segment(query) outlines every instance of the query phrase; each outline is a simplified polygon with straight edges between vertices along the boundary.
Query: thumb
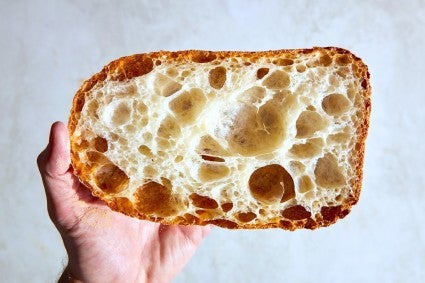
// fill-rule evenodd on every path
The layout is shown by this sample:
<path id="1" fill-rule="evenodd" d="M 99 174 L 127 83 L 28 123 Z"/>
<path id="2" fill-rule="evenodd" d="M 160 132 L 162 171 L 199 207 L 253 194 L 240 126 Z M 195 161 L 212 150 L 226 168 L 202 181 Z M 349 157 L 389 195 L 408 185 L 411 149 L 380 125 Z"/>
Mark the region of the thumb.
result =
<path id="1" fill-rule="evenodd" d="M 68 131 L 65 125 L 61 122 L 55 122 L 51 128 L 48 147 L 48 151 L 46 154 L 46 160 L 44 169 L 46 174 L 51 177 L 61 176 L 69 171 L 70 165 L 70 147 L 69 142 Z"/>
<path id="2" fill-rule="evenodd" d="M 39 169 L 41 175 L 45 190 L 49 207 L 50 210 L 55 204 L 58 199 L 70 198 L 75 193 L 68 188 L 72 186 L 72 178 L 69 170 L 70 168 L 70 154 L 69 152 L 70 148 L 67 128 L 62 122 L 56 122 L 52 125 L 50 133 L 49 143 L 44 151 L 38 156 L 37 161 Z"/>

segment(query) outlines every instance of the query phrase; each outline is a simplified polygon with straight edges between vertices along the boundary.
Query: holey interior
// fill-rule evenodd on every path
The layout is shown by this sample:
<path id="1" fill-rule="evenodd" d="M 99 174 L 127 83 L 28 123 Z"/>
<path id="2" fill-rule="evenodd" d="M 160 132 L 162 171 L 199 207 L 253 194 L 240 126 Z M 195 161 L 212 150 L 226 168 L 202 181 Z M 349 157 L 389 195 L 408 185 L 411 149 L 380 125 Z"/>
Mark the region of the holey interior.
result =
<path id="1" fill-rule="evenodd" d="M 351 54 L 328 54 L 323 51 L 287 58 L 259 57 L 254 60 L 236 56 L 203 62 L 181 59 L 178 64 L 166 54 L 153 60 L 152 70 L 142 75 L 122 80 L 105 79 L 96 83 L 84 96 L 84 100 L 71 141 L 77 170 L 94 193 L 114 208 L 130 215 L 166 223 L 199 224 L 213 223 L 229 228 L 248 227 L 292 227 L 298 221 L 308 228 L 315 228 L 315 223 L 322 223 L 327 210 L 340 206 L 346 200 L 355 197 L 358 155 L 354 154 L 364 118 L 364 78 L 359 76 L 358 63 Z"/>

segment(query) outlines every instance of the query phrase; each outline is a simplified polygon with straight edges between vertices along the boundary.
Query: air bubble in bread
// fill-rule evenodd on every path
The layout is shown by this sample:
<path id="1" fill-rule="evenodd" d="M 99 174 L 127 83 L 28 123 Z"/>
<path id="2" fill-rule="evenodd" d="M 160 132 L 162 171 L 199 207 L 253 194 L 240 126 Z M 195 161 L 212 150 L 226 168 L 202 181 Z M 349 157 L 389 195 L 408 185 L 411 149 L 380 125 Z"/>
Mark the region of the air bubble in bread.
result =
<path id="1" fill-rule="evenodd" d="M 323 99 L 322 103 L 322 107 L 325 112 L 330 115 L 335 116 L 340 115 L 344 113 L 348 110 L 350 102 L 349 102 L 348 98 L 341 94 L 334 93 L 328 95 Z"/>
<path id="2" fill-rule="evenodd" d="M 369 73 L 363 62 L 349 51 L 332 47 L 321 48 L 259 52 L 213 52 L 207 51 L 157 52 L 123 57 L 111 63 L 81 86 L 74 99 L 69 122 L 72 165 L 75 173 L 94 195 L 106 202 L 112 209 L 130 216 L 165 224 L 192 225 L 210 224 L 230 229 L 280 228 L 290 230 L 301 228 L 313 229 L 329 225 L 346 216 L 360 195 L 365 139 L 369 123 L 370 97 Z"/>
<path id="3" fill-rule="evenodd" d="M 297 135 L 295 135 L 299 138 L 304 138 L 313 136 L 315 133 L 321 130 L 326 126 L 327 122 L 320 114 L 314 111 L 306 110 L 301 113 L 296 122 Z"/>
<path id="4" fill-rule="evenodd" d="M 257 107 L 245 104 L 240 108 L 238 113 L 234 119 L 232 124 L 229 128 L 227 139 L 230 149 L 244 156 L 253 156 L 270 152 L 277 148 L 284 138 L 284 131 L 283 118 L 281 114 L 273 101 L 270 101 L 258 108 Z"/>
<path id="5" fill-rule="evenodd" d="M 174 195 L 171 188 L 153 181 L 149 181 L 137 189 L 134 195 L 136 208 L 139 212 L 149 216 L 165 217 L 173 215 L 177 215 L 180 209 L 181 203 L 178 196 Z"/>
<path id="6" fill-rule="evenodd" d="M 226 68 L 223 67 L 223 66 L 219 66 L 214 68 L 209 72 L 209 83 L 211 87 L 217 89 L 221 89 L 224 85 L 226 81 Z"/>
<path id="7" fill-rule="evenodd" d="M 346 184 L 346 180 L 338 163 L 336 157 L 329 153 L 327 153 L 322 157 L 318 159 L 314 172 L 316 182 L 319 186 L 327 188 L 332 188 L 344 185 Z"/>
<path id="8" fill-rule="evenodd" d="M 179 122 L 185 124 L 190 123 L 195 121 L 198 115 L 203 109 L 206 102 L 205 96 L 202 90 L 198 88 L 194 88 L 189 91 L 184 92 L 179 95 L 169 102 L 169 107 L 171 111 L 172 111 Z"/>
<path id="9" fill-rule="evenodd" d="M 251 193 L 254 198 L 260 202 L 267 204 L 273 204 L 289 200 L 295 197 L 293 177 L 292 179 L 291 175 L 283 167 L 277 164 L 272 164 L 256 169 L 251 175 L 249 181 L 249 188 Z"/>
<path id="10" fill-rule="evenodd" d="M 182 88 L 181 84 L 166 76 L 162 74 L 157 74 L 156 78 L 154 83 L 155 89 L 161 96 L 168 97 L 172 95 L 178 91 Z"/>
<path id="11" fill-rule="evenodd" d="M 285 88 L 289 86 L 290 81 L 290 77 L 288 73 L 284 71 L 280 70 L 276 70 L 265 78 L 262 85 L 269 89 L 277 90 Z"/>

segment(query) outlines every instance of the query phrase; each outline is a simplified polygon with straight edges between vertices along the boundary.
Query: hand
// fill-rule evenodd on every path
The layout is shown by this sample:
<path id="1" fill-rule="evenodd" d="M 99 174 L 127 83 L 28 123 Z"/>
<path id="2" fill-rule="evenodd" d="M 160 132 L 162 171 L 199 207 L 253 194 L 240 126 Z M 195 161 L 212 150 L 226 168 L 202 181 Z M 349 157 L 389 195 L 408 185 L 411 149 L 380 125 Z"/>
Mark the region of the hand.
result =
<path id="1" fill-rule="evenodd" d="M 168 282 L 173 279 L 189 260 L 203 239 L 210 232 L 210 227 L 192 226 L 168 226 L 132 218 L 111 210 L 104 202 L 92 196 L 73 174 L 73 170 L 70 164 L 70 153 L 67 127 L 63 123 L 57 122 L 52 125 L 48 147 L 39 155 L 37 161 L 46 193 L 49 216 L 61 235 L 69 258 L 69 262 L 63 277 L 68 276 L 84 282 Z"/>

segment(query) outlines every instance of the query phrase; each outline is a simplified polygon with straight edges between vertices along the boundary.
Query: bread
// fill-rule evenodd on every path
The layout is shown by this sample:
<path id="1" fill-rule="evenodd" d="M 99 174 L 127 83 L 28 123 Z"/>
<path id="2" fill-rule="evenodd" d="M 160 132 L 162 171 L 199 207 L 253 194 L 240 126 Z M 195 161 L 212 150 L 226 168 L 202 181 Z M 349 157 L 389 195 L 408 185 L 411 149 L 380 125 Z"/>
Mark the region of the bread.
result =
<path id="1" fill-rule="evenodd" d="M 204 51 L 158 52 L 128 56 L 113 61 L 84 83 L 75 95 L 69 119 L 72 164 L 75 173 L 94 195 L 105 201 L 111 208 L 130 216 L 166 224 L 199 225 L 213 224 L 227 228 L 281 228 L 289 230 L 327 226 L 346 216 L 358 201 L 361 188 L 365 141 L 369 124 L 371 90 L 367 66 L 356 56 L 344 49 L 329 47 L 320 48 L 258 52 L 214 52 Z"/>

